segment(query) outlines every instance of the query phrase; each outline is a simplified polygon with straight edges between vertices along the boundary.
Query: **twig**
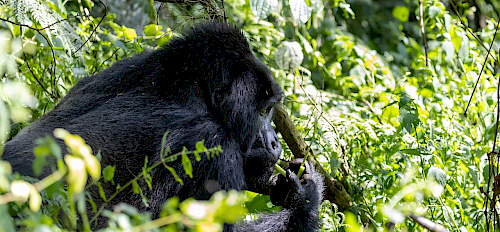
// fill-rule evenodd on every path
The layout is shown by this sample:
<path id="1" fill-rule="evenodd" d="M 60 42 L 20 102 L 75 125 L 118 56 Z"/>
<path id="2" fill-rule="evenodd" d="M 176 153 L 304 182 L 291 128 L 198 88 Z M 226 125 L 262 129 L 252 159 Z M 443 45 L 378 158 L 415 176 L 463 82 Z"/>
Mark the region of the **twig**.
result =
<path id="1" fill-rule="evenodd" d="M 107 6 L 101 1 L 103 0 L 98 0 L 104 7 L 104 13 L 97 25 L 95 26 L 90 35 L 85 41 L 76 51 L 76 52 L 80 51 L 80 50 L 92 37 L 106 16 L 107 16 L 108 10 Z"/>
<path id="2" fill-rule="evenodd" d="M 467 106 L 464 112 L 464 116 L 466 116 L 467 111 L 471 102 L 478 84 L 482 73 L 487 62 L 488 58 L 489 55 L 493 46 L 494 41 L 497 34 L 500 23 L 500 20 L 497 24 L 493 38 L 491 42 L 490 47 L 488 50 L 487 55 L 484 61 L 479 74 L 473 90 L 471 96 L 471 97 L 468 102 Z"/>
<path id="3" fill-rule="evenodd" d="M 41 87 L 44 91 L 45 92 L 55 101 L 56 99 L 54 95 L 48 91 L 38 78 L 36 76 L 32 70 L 27 59 L 26 55 L 24 54 L 23 53 L 24 59 L 25 61 L 28 68 L 28 69 L 32 75 L 33 77 Z"/>
<path id="4" fill-rule="evenodd" d="M 433 232 L 448 232 L 450 231 L 443 226 L 443 225 L 436 223 L 422 216 L 419 216 L 414 214 L 410 214 L 408 217 L 426 229 Z"/>
<path id="5" fill-rule="evenodd" d="M 488 50 L 481 39 L 475 34 L 473 32 L 465 23 L 462 19 L 463 18 L 459 16 L 457 7 L 454 2 L 455 1 L 449 1 L 453 8 L 462 25 L 463 26 L 464 26 L 466 31 L 474 37 L 485 50 Z M 500 66 L 500 63 L 496 57 L 491 54 L 489 54 L 489 57 L 494 60 L 497 65 Z"/>

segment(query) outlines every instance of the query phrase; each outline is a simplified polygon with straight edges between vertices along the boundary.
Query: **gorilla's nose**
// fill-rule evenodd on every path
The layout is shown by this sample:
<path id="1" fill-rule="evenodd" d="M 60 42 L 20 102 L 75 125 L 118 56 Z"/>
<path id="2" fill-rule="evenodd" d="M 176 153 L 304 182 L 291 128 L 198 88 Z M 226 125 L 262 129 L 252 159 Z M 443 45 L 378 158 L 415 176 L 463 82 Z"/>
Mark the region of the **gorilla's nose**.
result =
<path id="1" fill-rule="evenodd" d="M 282 149 L 281 145 L 275 132 L 273 130 L 266 132 L 268 133 L 266 137 L 267 137 L 267 141 L 266 147 L 269 152 L 277 159 L 278 159 L 281 153 Z"/>

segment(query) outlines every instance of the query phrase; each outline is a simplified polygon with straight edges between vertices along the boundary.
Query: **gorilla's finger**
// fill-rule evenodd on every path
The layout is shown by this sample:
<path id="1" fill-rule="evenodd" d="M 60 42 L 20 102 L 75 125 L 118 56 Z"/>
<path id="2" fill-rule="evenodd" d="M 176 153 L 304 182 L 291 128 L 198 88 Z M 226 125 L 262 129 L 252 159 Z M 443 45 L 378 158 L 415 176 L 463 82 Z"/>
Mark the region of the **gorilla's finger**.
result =
<path id="1" fill-rule="evenodd" d="M 288 175 L 288 179 L 290 180 L 290 183 L 289 183 L 293 189 L 298 190 L 300 190 L 302 187 L 299 179 L 295 173 L 288 169 L 287 171 Z"/>

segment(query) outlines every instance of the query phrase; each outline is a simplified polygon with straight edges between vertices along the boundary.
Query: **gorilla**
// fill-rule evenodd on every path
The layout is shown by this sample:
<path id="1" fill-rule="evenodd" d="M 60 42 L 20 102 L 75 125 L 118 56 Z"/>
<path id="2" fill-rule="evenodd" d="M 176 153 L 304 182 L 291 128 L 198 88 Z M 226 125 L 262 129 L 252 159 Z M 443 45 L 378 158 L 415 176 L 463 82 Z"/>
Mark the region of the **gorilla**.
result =
<path id="1" fill-rule="evenodd" d="M 319 174 L 307 163 L 305 174 L 301 181 L 289 168 L 286 177 L 281 176 L 277 181 L 269 181 L 273 173 L 273 166 L 277 161 L 281 152 L 281 146 L 270 122 L 274 106 L 282 98 L 282 90 L 274 80 L 268 68 L 255 57 L 241 31 L 226 23 L 212 21 L 193 27 L 181 37 L 171 39 L 162 49 L 147 52 L 119 61 L 111 67 L 92 76 L 82 78 L 57 105 L 54 109 L 25 128 L 10 141 L 6 143 L 3 158 L 11 163 L 14 170 L 22 175 L 33 176 L 32 168 L 34 140 L 52 134 L 55 128 L 63 128 L 74 134 L 80 135 L 94 151 L 100 151 L 102 166 L 112 165 L 116 166 L 114 183 L 122 186 L 141 172 L 146 156 L 150 165 L 161 161 L 160 147 L 169 147 L 171 154 L 179 152 L 185 147 L 194 151 L 196 142 L 204 140 L 205 146 L 209 148 L 220 145 L 223 151 L 213 158 L 204 157 L 198 162 L 193 160 L 193 179 L 186 175 L 180 159 L 170 162 L 185 184 L 178 183 L 168 170 L 161 165 L 151 171 L 152 185 L 149 189 L 145 183 L 141 183 L 144 195 L 149 199 L 148 206 L 142 203 L 141 197 L 130 188 L 123 191 L 105 206 L 109 208 L 121 202 L 133 205 L 143 212 L 150 212 L 153 217 L 158 217 L 165 201 L 170 197 L 177 196 L 181 199 L 193 198 L 201 200 L 209 199 L 215 191 L 233 189 L 239 191 L 246 190 L 271 193 L 272 202 L 282 206 L 282 211 L 261 215 L 258 220 L 241 222 L 234 225 L 224 225 L 224 231 L 314 231 L 318 229 L 318 213 L 322 198 L 323 183 Z M 104 204 L 97 190 L 90 188 L 91 196 L 98 206 Z M 103 183 L 106 195 L 110 196 L 117 188 L 109 183 Z M 42 177 L 51 174 L 47 167 L 42 173 Z M 161 143 L 164 132 L 168 132 L 165 143 Z M 99 227 L 103 227 L 106 220 L 99 220 Z"/>

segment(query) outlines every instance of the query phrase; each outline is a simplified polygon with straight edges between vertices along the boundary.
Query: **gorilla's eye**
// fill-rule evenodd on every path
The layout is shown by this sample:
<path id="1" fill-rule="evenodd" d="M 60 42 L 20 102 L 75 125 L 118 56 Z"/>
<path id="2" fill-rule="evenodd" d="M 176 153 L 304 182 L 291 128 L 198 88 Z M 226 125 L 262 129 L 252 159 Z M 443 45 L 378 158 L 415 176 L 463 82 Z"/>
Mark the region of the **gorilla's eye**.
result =
<path id="1" fill-rule="evenodd" d="M 272 105 L 270 106 L 269 106 L 262 111 L 261 114 L 262 115 L 264 116 L 269 115 L 269 114 L 271 111 L 273 107 L 273 105 Z"/>

